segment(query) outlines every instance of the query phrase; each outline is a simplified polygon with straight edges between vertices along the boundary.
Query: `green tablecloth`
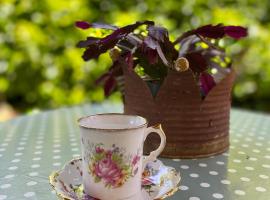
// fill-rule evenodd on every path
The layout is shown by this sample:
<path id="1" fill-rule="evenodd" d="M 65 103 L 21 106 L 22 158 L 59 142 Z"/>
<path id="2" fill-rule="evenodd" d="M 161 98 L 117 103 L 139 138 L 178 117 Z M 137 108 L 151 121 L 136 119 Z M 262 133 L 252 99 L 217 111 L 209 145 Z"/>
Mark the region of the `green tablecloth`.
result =
<path id="1" fill-rule="evenodd" d="M 63 108 L 28 116 L 22 116 L 4 123 L 0 123 L 0 200 L 7 199 L 14 199 L 18 200 L 25 199 L 52 200 L 50 199 L 57 199 L 48 182 L 48 177 L 51 172 L 60 168 L 69 160 L 80 155 L 79 131 L 76 123 L 76 119 L 81 116 L 97 113 L 108 112 L 122 112 L 122 105 L 118 104 L 105 103 L 100 105 L 87 105 L 68 108 Z M 255 113 L 239 110 L 232 110 L 231 115 L 231 144 L 229 152 L 224 153 L 220 155 L 204 159 L 195 159 L 191 160 L 183 159 L 161 159 L 165 164 L 173 166 L 181 172 L 182 178 L 180 189 L 174 196 L 168 199 L 177 200 L 209 200 L 213 199 L 248 200 L 270 200 L 270 117 L 265 114 Z"/>

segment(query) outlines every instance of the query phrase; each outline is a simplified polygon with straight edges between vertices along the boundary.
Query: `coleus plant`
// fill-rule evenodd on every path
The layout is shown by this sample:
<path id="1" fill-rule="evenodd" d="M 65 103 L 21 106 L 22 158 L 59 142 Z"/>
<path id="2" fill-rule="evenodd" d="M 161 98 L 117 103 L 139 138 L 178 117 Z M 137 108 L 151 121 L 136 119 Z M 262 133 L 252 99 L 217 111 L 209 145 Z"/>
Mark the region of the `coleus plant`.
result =
<path id="1" fill-rule="evenodd" d="M 116 78 L 123 75 L 122 69 L 123 61 L 129 69 L 134 69 L 142 77 L 162 82 L 166 76 L 169 70 L 175 70 L 181 72 L 190 69 L 193 73 L 195 79 L 200 87 L 202 99 L 226 74 L 230 72 L 231 64 L 230 60 L 226 57 L 225 50 L 218 45 L 218 41 L 226 36 L 230 37 L 234 39 L 239 39 L 247 36 L 247 29 L 240 26 L 225 26 L 221 24 L 215 25 L 207 25 L 185 32 L 174 41 L 170 41 L 168 31 L 165 27 L 156 26 L 153 21 L 141 21 L 122 27 L 99 23 L 90 23 L 79 20 L 76 24 L 77 28 L 86 29 L 92 28 L 97 29 L 103 29 L 112 31 L 104 37 L 100 38 L 91 36 L 77 43 L 77 47 L 86 49 L 81 57 L 86 61 L 97 58 L 102 54 L 109 51 L 113 61 L 112 65 L 106 73 L 95 81 L 99 84 L 104 84 L 104 91 L 106 96 L 110 95 L 117 87 L 117 82 Z M 147 27 L 142 30 L 142 26 Z"/>

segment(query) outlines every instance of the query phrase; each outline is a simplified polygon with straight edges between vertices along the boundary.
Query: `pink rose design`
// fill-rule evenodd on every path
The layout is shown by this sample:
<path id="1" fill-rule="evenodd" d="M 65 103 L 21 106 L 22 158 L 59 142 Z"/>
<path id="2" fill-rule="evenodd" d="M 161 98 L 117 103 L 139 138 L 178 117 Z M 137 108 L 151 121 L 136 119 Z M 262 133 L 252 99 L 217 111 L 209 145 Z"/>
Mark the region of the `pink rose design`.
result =
<path id="1" fill-rule="evenodd" d="M 104 152 L 104 149 L 98 146 L 95 148 L 96 153 L 100 153 Z"/>
<path id="2" fill-rule="evenodd" d="M 132 165 L 135 166 L 138 162 L 140 160 L 140 156 L 136 155 L 133 159 L 132 161 Z"/>
<path id="3" fill-rule="evenodd" d="M 111 185 L 114 187 L 118 187 L 120 184 L 121 186 L 121 179 L 123 178 L 123 174 L 122 171 L 117 164 L 112 161 L 111 156 L 108 156 L 94 164 L 94 173 L 99 177 L 105 182 L 105 184 Z"/>

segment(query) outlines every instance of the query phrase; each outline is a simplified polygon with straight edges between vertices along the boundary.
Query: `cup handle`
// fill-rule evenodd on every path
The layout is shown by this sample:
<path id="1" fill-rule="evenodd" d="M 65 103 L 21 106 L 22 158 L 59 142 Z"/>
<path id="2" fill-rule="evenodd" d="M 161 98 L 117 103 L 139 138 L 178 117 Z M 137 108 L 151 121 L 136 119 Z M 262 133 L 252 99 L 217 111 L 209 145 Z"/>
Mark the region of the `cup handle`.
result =
<path id="1" fill-rule="evenodd" d="M 157 125 L 149 127 L 145 130 L 144 141 L 145 141 L 148 135 L 153 132 L 159 135 L 161 139 L 161 142 L 158 148 L 150 153 L 150 155 L 144 158 L 142 166 L 143 168 L 144 169 L 147 163 L 151 161 L 155 161 L 157 158 L 161 153 L 165 147 L 166 143 L 166 136 L 163 130 L 162 129 L 161 124 L 157 124 Z"/>

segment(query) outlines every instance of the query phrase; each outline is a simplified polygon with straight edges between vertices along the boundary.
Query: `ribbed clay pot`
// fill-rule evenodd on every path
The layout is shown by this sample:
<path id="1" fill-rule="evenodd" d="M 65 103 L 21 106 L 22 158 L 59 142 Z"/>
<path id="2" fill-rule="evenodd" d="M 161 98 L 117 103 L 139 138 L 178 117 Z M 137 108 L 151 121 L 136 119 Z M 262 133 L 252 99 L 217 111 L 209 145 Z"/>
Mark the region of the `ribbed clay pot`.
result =
<path id="1" fill-rule="evenodd" d="M 235 75 L 233 70 L 220 82 L 212 89 L 204 99 L 201 98 L 199 88 L 196 84 L 193 75 L 191 71 L 182 72 L 178 72 L 170 70 L 167 76 L 160 87 L 155 97 L 151 93 L 150 89 L 145 81 L 144 81 L 133 71 L 123 67 L 125 82 L 125 91 L 124 112 L 127 114 L 133 114 L 140 115 L 148 119 L 150 126 L 160 122 L 167 137 L 167 144 L 161 156 L 171 158 L 194 158 L 205 157 L 221 153 L 227 150 L 229 146 L 229 123 L 231 103 L 231 91 Z M 153 134 L 147 140 L 144 148 L 146 154 L 159 146 L 159 137 Z"/>

